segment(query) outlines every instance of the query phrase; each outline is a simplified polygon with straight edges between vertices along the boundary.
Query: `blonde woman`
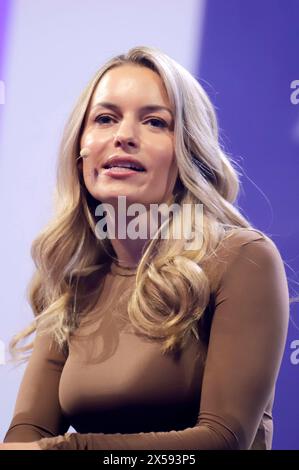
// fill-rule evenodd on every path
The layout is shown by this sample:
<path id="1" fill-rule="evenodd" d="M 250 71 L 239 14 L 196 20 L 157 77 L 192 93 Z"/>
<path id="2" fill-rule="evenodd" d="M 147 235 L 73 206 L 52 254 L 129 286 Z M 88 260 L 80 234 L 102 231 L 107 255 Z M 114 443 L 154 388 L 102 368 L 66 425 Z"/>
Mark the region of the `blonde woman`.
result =
<path id="1" fill-rule="evenodd" d="M 200 85 L 190 73 L 159 49 L 138 47 L 110 60 L 101 68 L 82 94 L 65 129 L 59 159 L 55 217 L 33 243 L 32 253 L 37 270 L 30 284 L 29 297 L 35 317 L 32 325 L 15 337 L 11 345 L 13 353 L 32 351 L 19 391 L 13 417 L 1 449 L 213 449 L 270 449 L 272 440 L 272 409 L 276 382 L 285 346 L 289 309 L 289 294 L 283 262 L 275 245 L 266 235 L 252 227 L 234 204 L 239 190 L 238 172 L 219 144 L 216 118 L 211 102 Z M 160 220 L 154 232 L 148 227 L 153 205 L 180 207 L 165 219 L 173 227 L 185 207 L 202 207 L 202 219 L 193 214 L 182 221 L 187 233 L 177 238 L 170 229 L 166 237 L 159 236 L 165 223 Z M 143 237 L 132 237 L 132 226 L 137 221 L 145 231 Z M 34 342 L 21 348 L 16 344 L 34 332 Z M 136 216 L 133 204 L 143 207 L 145 211 Z M 120 204 L 120 197 L 125 199 L 127 211 Z M 67 432 L 71 425 L 78 432 Z"/>

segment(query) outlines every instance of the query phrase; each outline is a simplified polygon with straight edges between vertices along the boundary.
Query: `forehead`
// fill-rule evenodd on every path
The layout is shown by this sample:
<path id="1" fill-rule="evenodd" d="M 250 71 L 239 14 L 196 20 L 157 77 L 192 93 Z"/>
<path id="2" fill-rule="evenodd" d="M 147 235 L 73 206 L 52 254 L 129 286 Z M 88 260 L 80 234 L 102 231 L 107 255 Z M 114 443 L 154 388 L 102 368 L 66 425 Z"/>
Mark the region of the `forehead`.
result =
<path id="1" fill-rule="evenodd" d="M 108 70 L 100 80 L 95 89 L 90 103 L 91 107 L 102 101 L 112 101 L 118 104 L 127 103 L 135 104 L 150 103 L 165 105 L 171 107 L 163 81 L 157 73 L 146 67 L 135 65 L 122 65 Z"/>

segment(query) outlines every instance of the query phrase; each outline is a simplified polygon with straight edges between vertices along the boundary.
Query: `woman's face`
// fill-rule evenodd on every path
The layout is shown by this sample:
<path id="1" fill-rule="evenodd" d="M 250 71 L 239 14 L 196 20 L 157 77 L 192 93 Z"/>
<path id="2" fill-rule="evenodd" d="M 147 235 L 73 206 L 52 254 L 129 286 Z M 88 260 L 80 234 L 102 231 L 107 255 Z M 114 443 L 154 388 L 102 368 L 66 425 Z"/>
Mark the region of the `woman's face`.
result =
<path id="1" fill-rule="evenodd" d="M 113 204 L 119 195 L 127 197 L 127 203 L 137 202 L 146 205 L 152 203 L 161 203 L 166 201 L 172 193 L 178 173 L 174 152 L 174 126 L 173 113 L 162 80 L 155 72 L 145 67 L 130 65 L 122 65 L 112 69 L 105 73 L 96 87 L 88 110 L 80 143 L 81 149 L 86 147 L 89 151 L 88 157 L 83 160 L 83 177 L 87 189 L 95 199 Z M 118 168 L 104 169 L 111 157 L 115 157 L 112 167 L 116 165 L 121 166 L 125 161 L 117 161 L 117 157 L 124 157 L 142 165 L 145 171 L 135 171 Z"/>

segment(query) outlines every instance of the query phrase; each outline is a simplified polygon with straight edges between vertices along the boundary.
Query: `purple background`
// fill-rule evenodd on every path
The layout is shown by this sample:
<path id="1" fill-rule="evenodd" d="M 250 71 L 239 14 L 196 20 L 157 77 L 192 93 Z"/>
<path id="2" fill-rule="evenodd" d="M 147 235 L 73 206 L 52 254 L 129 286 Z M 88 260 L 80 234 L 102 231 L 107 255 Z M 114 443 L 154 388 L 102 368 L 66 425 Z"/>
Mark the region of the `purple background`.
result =
<path id="1" fill-rule="evenodd" d="M 6 46 L 7 40 L 7 32 L 9 25 L 9 17 L 11 9 L 11 2 L 8 0 L 0 0 L 0 80 L 4 81 L 5 65 Z M 0 125 L 1 125 L 3 109 L 3 105 L 0 104 Z M 0 143 L 1 141 L 1 127 L 0 129 Z"/>
<path id="2" fill-rule="evenodd" d="M 298 212 L 299 192 L 299 107 L 290 102 L 290 83 L 299 77 L 299 0 L 252 0 L 248 1 L 232 0 L 209 0 L 206 7 L 201 58 L 198 66 L 200 78 L 217 109 L 224 146 L 246 171 L 242 179 L 243 191 L 238 203 L 253 224 L 272 237 L 279 249 L 285 262 L 292 296 L 299 278 L 293 271 L 299 272 L 299 216 Z M 290 342 L 299 337 L 298 330 L 291 321 L 285 355 L 277 387 L 274 415 L 274 431 L 273 448 L 288 449 L 299 449 L 298 369 L 290 362 Z M 299 313 L 298 304 L 291 307 L 292 318 L 299 326 Z"/>
<path id="3" fill-rule="evenodd" d="M 10 7 L 11 2 L 8 0 L 0 0 L 0 74 L 1 78 L 3 75 L 3 71 L 4 57 L 6 41 L 6 31 L 9 23 L 8 22 Z"/>

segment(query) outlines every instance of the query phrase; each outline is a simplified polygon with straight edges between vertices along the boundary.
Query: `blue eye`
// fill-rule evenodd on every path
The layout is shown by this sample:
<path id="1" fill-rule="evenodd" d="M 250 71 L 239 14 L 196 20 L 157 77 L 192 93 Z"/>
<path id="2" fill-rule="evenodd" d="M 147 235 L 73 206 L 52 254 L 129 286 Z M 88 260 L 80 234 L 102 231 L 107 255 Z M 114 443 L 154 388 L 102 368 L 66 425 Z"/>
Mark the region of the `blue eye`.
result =
<path id="1" fill-rule="evenodd" d="M 167 127 L 167 123 L 163 120 L 155 118 L 152 118 L 147 121 L 148 122 L 154 122 L 158 124 L 158 126 L 156 125 L 152 126 L 155 127 L 160 127 L 164 128 Z"/>
<path id="2" fill-rule="evenodd" d="M 98 122 L 100 124 L 107 124 L 111 121 L 107 122 L 102 121 L 106 119 L 110 120 L 113 119 L 111 116 L 107 115 L 100 115 L 95 118 L 95 122 Z"/>

